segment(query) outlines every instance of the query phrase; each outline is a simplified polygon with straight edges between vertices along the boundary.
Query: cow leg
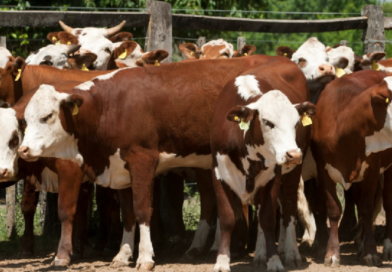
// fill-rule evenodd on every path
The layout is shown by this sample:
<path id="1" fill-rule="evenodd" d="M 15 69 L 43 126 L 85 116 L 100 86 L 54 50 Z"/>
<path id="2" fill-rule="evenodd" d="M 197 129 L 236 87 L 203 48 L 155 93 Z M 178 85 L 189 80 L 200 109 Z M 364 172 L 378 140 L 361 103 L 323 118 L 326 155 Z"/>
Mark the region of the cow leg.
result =
<path id="1" fill-rule="evenodd" d="M 345 205 L 344 207 L 343 216 L 339 226 L 339 235 L 340 241 L 350 241 L 354 238 L 353 234 L 353 230 L 354 230 L 357 224 L 357 220 L 355 214 L 355 210 L 354 191 L 351 187 L 349 190 L 345 191 L 344 192 Z"/>
<path id="2" fill-rule="evenodd" d="M 134 213 L 133 200 L 133 191 L 131 187 L 122 190 L 118 190 L 118 194 L 122 213 L 123 225 L 123 235 L 121 243 L 120 251 L 114 258 L 111 265 L 112 268 L 115 268 L 129 265 L 129 258 L 133 258 L 134 248 L 135 230 L 136 222 Z"/>
<path id="3" fill-rule="evenodd" d="M 275 228 L 277 201 L 280 189 L 281 177 L 280 171 L 281 171 L 280 167 L 275 170 L 275 178 L 268 182 L 266 186 L 260 188 L 255 200 L 256 205 L 258 205 L 258 216 L 261 232 L 259 228 L 259 235 L 256 250 L 254 262 L 256 266 L 260 265 L 263 259 L 263 249 L 260 247 L 265 243 L 266 248 L 267 271 L 274 272 L 281 272 L 285 271 L 278 254 L 275 242 Z M 264 233 L 265 242 L 262 239 L 262 233 Z"/>
<path id="4" fill-rule="evenodd" d="M 215 171 L 213 171 L 213 183 L 216 196 L 217 200 L 218 210 L 218 217 L 217 230 L 219 227 L 220 238 L 216 237 L 214 244 L 212 248 L 216 248 L 218 241 L 219 243 L 219 247 L 216 262 L 212 272 L 226 272 L 230 271 L 230 246 L 231 234 L 234 228 L 235 222 L 235 216 L 234 211 L 232 205 L 233 203 L 234 193 L 227 184 L 223 181 L 217 179 L 215 175 Z M 218 235 L 218 229 L 217 232 Z"/>
<path id="5" fill-rule="evenodd" d="M 314 241 L 316 232 L 316 225 L 314 216 L 310 209 L 309 204 L 304 193 L 304 182 L 301 175 L 300 185 L 299 183 L 298 191 L 297 196 L 298 194 L 298 216 L 299 220 L 304 227 L 305 230 L 302 238 L 301 245 L 305 245 L 309 247 L 311 247 Z M 314 182 L 316 181 L 312 180 L 308 182 Z M 280 249 L 279 252 L 281 252 Z"/>
<path id="6" fill-rule="evenodd" d="M 363 241 L 363 245 L 364 261 L 367 266 L 378 266 L 382 264 L 380 259 L 377 254 L 376 242 L 374 238 L 373 231 L 373 215 L 375 203 L 375 196 L 378 184 L 379 172 L 379 168 L 372 165 L 370 165 L 367 170 L 366 176 L 363 181 L 363 184 L 361 198 L 359 205 L 359 212 L 363 220 L 362 221 L 364 233 Z"/>
<path id="7" fill-rule="evenodd" d="M 72 254 L 72 230 L 74 217 L 78 200 L 79 193 L 83 177 L 83 173 L 77 164 L 73 162 L 64 160 L 56 159 L 55 165 L 58 176 L 59 187 L 58 206 L 58 214 L 61 225 L 61 237 L 58 248 L 57 254 L 53 262 L 53 266 L 67 266 L 70 262 L 70 254 Z"/>
<path id="8" fill-rule="evenodd" d="M 216 208 L 216 200 L 213 187 L 212 180 L 212 172 L 208 170 L 195 169 L 196 179 L 198 188 L 200 195 L 201 211 L 200 218 L 196 232 L 191 245 L 187 252 L 185 253 L 184 258 L 188 260 L 193 259 L 201 253 L 205 246 L 211 226 L 213 222 Z"/>
<path id="9" fill-rule="evenodd" d="M 283 219 L 283 225 L 285 233 L 284 254 L 284 262 L 287 267 L 293 268 L 300 267 L 302 264 L 301 256 L 300 256 L 297 244 L 295 227 L 296 223 L 297 206 L 298 200 L 298 191 L 300 180 L 301 170 L 301 166 L 297 166 L 294 170 L 289 173 L 282 176 L 282 192 L 280 200 L 280 203 L 282 207 L 282 212 L 281 216 Z"/>
<path id="10" fill-rule="evenodd" d="M 384 172 L 384 177 L 383 200 L 383 204 L 385 212 L 386 218 L 386 230 L 384 235 L 383 250 L 383 259 L 386 260 L 392 260 L 392 168 L 389 168 L 388 170 Z"/>
<path id="11" fill-rule="evenodd" d="M 21 242 L 19 249 L 19 256 L 21 257 L 30 256 L 34 254 L 34 216 L 38 202 L 39 192 L 35 192 L 36 187 L 35 186 L 35 176 L 28 176 L 24 182 L 24 187 L 23 196 L 21 204 L 21 208 L 25 223 L 25 227 Z"/>

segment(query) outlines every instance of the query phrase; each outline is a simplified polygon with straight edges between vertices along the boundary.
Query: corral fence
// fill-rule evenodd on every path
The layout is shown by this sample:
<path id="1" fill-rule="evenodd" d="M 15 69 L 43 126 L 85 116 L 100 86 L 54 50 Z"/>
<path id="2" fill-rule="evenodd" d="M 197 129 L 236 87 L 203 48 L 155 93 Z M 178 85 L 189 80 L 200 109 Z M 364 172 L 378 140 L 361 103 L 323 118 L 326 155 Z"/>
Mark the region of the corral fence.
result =
<path id="1" fill-rule="evenodd" d="M 162 49 L 168 51 L 170 56 L 162 62 L 172 62 L 172 29 L 198 29 L 225 31 L 257 32 L 270 33 L 294 33 L 329 32 L 347 30 L 363 30 L 362 38 L 364 54 L 379 51 L 385 52 L 385 37 L 384 30 L 392 29 L 392 17 L 384 17 L 383 11 L 380 6 L 369 5 L 362 8 L 361 16 L 345 18 L 316 20 L 287 20 L 265 19 L 250 19 L 180 14 L 172 14 L 172 8 L 170 4 L 165 2 L 149 0 L 146 7 L 146 12 L 96 12 L 74 11 L 0 11 L 0 27 L 58 27 L 58 21 L 62 20 L 68 25 L 75 27 L 101 27 L 114 26 L 126 19 L 126 27 L 147 27 L 144 50 L 148 51 Z M 6 189 L 7 221 L 7 231 L 10 236 L 15 226 L 15 211 L 16 195 L 23 191 L 17 188 L 23 188 L 19 181 L 19 186 L 11 186 Z M 237 51 L 246 43 L 245 37 L 237 37 Z M 205 37 L 200 37 L 197 41 L 198 47 L 207 42 Z M 0 37 L 0 46 L 6 47 L 6 37 Z M 41 209 L 45 206 L 45 194 L 41 194 Z M 342 44 L 347 44 L 347 41 L 341 41 Z"/>

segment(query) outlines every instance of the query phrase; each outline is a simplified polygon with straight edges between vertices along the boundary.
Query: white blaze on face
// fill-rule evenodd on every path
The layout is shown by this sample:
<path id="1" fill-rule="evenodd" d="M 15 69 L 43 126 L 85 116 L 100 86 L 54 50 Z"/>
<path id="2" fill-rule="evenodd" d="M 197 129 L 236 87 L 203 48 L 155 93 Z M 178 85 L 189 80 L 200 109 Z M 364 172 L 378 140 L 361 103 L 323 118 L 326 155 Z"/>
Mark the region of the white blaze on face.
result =
<path id="1" fill-rule="evenodd" d="M 8 170 L 8 177 L 13 177 L 17 174 L 18 168 L 17 160 L 18 158 L 18 154 L 17 150 L 22 139 L 22 135 L 20 130 L 16 116 L 16 112 L 12 108 L 6 109 L 0 108 L 0 126 L 1 130 L 0 135 L 0 170 Z M 10 178 L 5 179 L 0 181 L 6 181 L 10 180 Z"/>
<path id="2" fill-rule="evenodd" d="M 319 70 L 319 66 L 324 65 L 329 65 L 328 60 L 328 56 L 326 50 L 325 45 L 318 41 L 318 39 L 314 37 L 310 38 L 302 45 L 298 49 L 292 56 L 291 60 L 297 64 L 297 65 L 301 65 L 301 61 L 305 60 L 306 62 L 300 69 L 302 70 L 307 80 L 315 80 L 321 77 L 322 75 Z"/>
<path id="3" fill-rule="evenodd" d="M 67 133 L 62 126 L 59 115 L 60 113 L 60 105 L 61 101 L 68 98 L 68 94 L 57 92 L 53 86 L 42 84 L 32 97 L 25 110 L 25 118 L 27 125 L 23 142 L 22 142 L 21 146 L 29 148 L 31 156 L 36 157 L 54 157 L 64 159 L 68 159 L 77 162 L 80 166 L 83 162 L 83 159 L 78 150 L 77 145 L 77 141 L 74 136 Z"/>
<path id="4" fill-rule="evenodd" d="M 7 63 L 10 61 L 9 58 L 11 56 L 12 56 L 10 52 L 5 48 L 4 47 L 0 47 L 0 68 L 5 68 Z"/>
<path id="5" fill-rule="evenodd" d="M 370 136 L 365 137 L 365 142 L 366 146 L 365 153 L 367 157 L 372 153 L 376 153 L 387 149 L 392 148 L 392 103 L 390 103 L 387 109 L 387 113 L 385 121 L 383 128 L 379 131 L 374 132 L 374 134 Z M 392 91 L 392 76 L 384 78 L 384 80 L 387 84 L 389 91 Z"/>
<path id="6" fill-rule="evenodd" d="M 122 63 L 128 67 L 139 67 L 136 64 L 137 61 L 142 60 L 142 57 L 146 54 L 148 53 L 144 52 L 143 53 L 142 47 L 141 49 L 140 45 L 136 45 L 138 46 L 133 50 L 131 54 L 130 54 L 124 59 L 117 58 L 116 61 Z M 116 47 L 120 46 L 118 44 L 122 45 L 121 44 L 122 42 L 120 43 L 115 43 L 115 44 Z"/>
<path id="7" fill-rule="evenodd" d="M 108 64 L 112 53 L 114 49 L 114 44 L 108 39 L 104 37 L 100 36 L 91 36 L 89 35 L 82 39 L 79 38 L 79 44 L 81 45 L 80 52 L 83 53 L 90 52 L 96 54 L 97 58 L 94 63 L 94 68 L 98 70 L 107 70 Z"/>
<path id="8" fill-rule="evenodd" d="M 268 92 L 260 97 L 257 101 L 247 106 L 248 108 L 257 110 L 263 136 L 264 144 L 257 148 L 259 153 L 265 158 L 265 165 L 268 167 L 274 164 L 283 165 L 286 161 L 286 152 L 295 151 L 301 152 L 296 143 L 296 126 L 300 118 L 297 109 L 292 105 L 287 96 L 278 90 L 274 90 Z"/>
<path id="9" fill-rule="evenodd" d="M 87 28 L 74 28 L 72 32 L 70 33 L 78 37 L 79 42 L 83 42 L 89 38 L 90 37 L 107 37 L 107 30 L 103 28 L 85 27 Z"/>
<path id="10" fill-rule="evenodd" d="M 336 67 L 338 65 L 339 61 L 341 58 L 345 58 L 348 60 L 348 64 L 346 68 L 343 70 L 348 74 L 354 72 L 354 68 L 355 54 L 353 50 L 349 47 L 345 46 L 338 46 L 340 47 L 330 49 L 327 53 L 327 54 L 329 58 L 329 62 L 332 66 Z"/>
<path id="11" fill-rule="evenodd" d="M 61 69 L 62 69 L 67 62 L 68 58 L 68 53 L 70 46 L 71 45 L 68 45 L 62 44 L 56 45 L 51 44 L 47 46 L 39 49 L 37 53 L 31 53 L 26 60 L 26 64 L 29 65 L 39 65 L 44 64 L 55 67 Z"/>
<path id="12" fill-rule="evenodd" d="M 201 47 L 202 55 L 200 58 L 210 58 L 214 59 L 219 57 L 232 58 L 234 54 L 233 44 L 229 43 L 222 39 L 217 39 L 219 40 L 213 40 L 205 44 Z M 215 52 L 214 47 L 218 48 L 219 46 L 219 51 Z M 210 54 L 213 53 L 215 54 Z"/>

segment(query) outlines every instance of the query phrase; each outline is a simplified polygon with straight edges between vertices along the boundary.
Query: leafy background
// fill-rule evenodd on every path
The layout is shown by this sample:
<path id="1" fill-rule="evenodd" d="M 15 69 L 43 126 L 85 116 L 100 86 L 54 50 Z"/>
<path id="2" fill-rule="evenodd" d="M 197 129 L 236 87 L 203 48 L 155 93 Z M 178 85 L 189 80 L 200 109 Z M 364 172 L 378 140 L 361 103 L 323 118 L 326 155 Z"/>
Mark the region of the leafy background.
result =
<path id="1" fill-rule="evenodd" d="M 173 13 L 204 15 L 245 18 L 292 19 L 307 19 L 311 20 L 339 18 L 359 16 L 362 7 L 369 4 L 382 5 L 385 16 L 392 16 L 392 4 L 381 0 L 316 0 L 312 1 L 306 0 L 261 0 L 257 1 L 245 0 L 223 0 L 219 1 L 197 0 L 165 0 L 173 5 Z M 229 32 L 202 30 L 173 29 L 173 61 L 178 61 L 182 59 L 178 46 L 182 42 L 195 42 L 199 36 L 205 36 L 207 41 L 219 38 L 223 38 L 235 44 L 238 36 L 246 37 L 247 43 L 255 45 L 259 54 L 275 54 L 275 48 L 281 45 L 285 45 L 296 48 L 309 37 L 316 36 L 321 41 L 328 45 L 333 45 L 343 40 L 348 40 L 350 45 L 358 55 L 363 55 L 363 48 L 361 37 L 363 33 L 362 29 L 355 30 L 320 33 L 283 34 L 240 32 Z M 133 11 L 144 10 L 147 0 L 28 0 L 2 0 L 0 9 L 7 10 L 32 10 L 41 9 L 64 10 L 72 10 L 76 7 L 90 11 L 107 9 L 124 11 L 124 9 Z M 50 31 L 59 31 L 61 28 L 31 28 L 27 27 L 13 28 L 2 27 L 0 31 L 0 35 L 7 37 L 7 47 L 16 55 L 26 57 L 29 53 L 49 43 L 45 37 Z M 136 41 L 143 46 L 146 28 L 124 28 L 133 33 Z M 387 54 L 392 48 L 392 33 L 386 32 L 386 48 Z M 286 12 L 316 12 L 319 14 L 292 14 Z M 265 11 L 276 12 L 280 13 L 265 13 Z"/>

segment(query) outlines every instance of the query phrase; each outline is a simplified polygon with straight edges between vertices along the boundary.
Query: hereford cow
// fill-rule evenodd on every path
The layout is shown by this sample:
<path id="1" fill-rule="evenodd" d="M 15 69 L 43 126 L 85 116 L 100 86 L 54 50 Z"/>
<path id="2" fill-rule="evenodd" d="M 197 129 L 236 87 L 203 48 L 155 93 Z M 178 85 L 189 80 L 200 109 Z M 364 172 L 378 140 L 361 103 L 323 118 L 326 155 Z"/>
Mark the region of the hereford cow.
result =
<path id="1" fill-rule="evenodd" d="M 226 82 L 248 68 L 265 62 L 275 57 L 263 56 L 253 56 L 246 58 L 238 58 L 230 60 L 215 60 L 199 62 L 174 63 L 159 67 L 149 67 L 133 69 L 126 68 L 94 79 L 66 92 L 58 92 L 52 85 L 43 85 L 30 97 L 22 98 L 18 103 L 18 117 L 24 116 L 27 126 L 25 137 L 18 153 L 25 159 L 31 161 L 43 157 L 55 157 L 72 160 L 78 163 L 91 180 L 119 190 L 120 203 L 124 216 L 124 229 L 122 245 L 119 253 L 114 259 L 114 266 L 128 265 L 128 259 L 133 256 L 135 222 L 139 223 L 140 233 L 139 257 L 137 261 L 137 268 L 150 269 L 154 266 L 152 245 L 150 239 L 150 223 L 153 177 L 170 169 L 180 167 L 188 167 L 211 168 L 211 157 L 209 139 L 212 110 L 219 93 Z M 198 70 L 198 73 L 183 73 Z M 289 60 L 280 59 L 283 63 Z M 175 81 L 167 80 L 176 77 Z M 194 81 L 198 84 L 188 84 Z"/>
<path id="2" fill-rule="evenodd" d="M 188 60 L 201 59 L 210 59 L 231 58 L 252 55 L 256 51 L 256 47 L 252 45 L 246 45 L 239 50 L 234 50 L 233 45 L 229 43 L 222 39 L 213 40 L 205 44 L 200 48 L 196 44 L 192 43 L 188 43 L 180 44 L 179 48 L 187 58 Z"/>
<path id="3" fill-rule="evenodd" d="M 301 262 L 296 245 L 296 239 L 294 229 L 287 226 L 295 224 L 297 198 L 296 194 L 300 178 L 302 155 L 306 150 L 310 136 L 310 127 L 311 121 L 310 117 L 314 114 L 315 106 L 309 102 L 309 95 L 306 81 L 301 72 L 294 64 L 288 64 L 272 60 L 262 66 L 245 72 L 227 84 L 219 96 L 212 123 L 211 140 L 211 146 L 213 158 L 213 180 L 218 202 L 219 220 L 221 231 L 221 240 L 217 260 L 213 271 L 230 271 L 230 233 L 233 227 L 235 215 L 232 200 L 234 194 L 241 198 L 242 205 L 253 204 L 257 207 L 259 223 L 255 257 L 254 261 L 257 266 L 266 262 L 268 271 L 284 271 L 275 244 L 275 214 L 281 183 L 283 194 L 280 199 L 284 218 L 282 228 L 291 231 L 284 233 L 285 238 L 280 238 L 280 243 L 286 243 L 286 249 L 284 253 L 287 266 L 292 262 Z"/>
<path id="4" fill-rule="evenodd" d="M 391 209 L 389 192 L 390 188 L 391 171 L 389 167 L 392 163 L 391 142 L 391 103 L 392 78 L 385 73 L 371 70 L 365 70 L 345 76 L 330 83 L 321 95 L 317 105 L 317 113 L 314 118 L 312 152 L 316 161 L 320 191 L 317 194 L 318 203 L 315 214 L 318 228 L 317 233 L 319 247 L 326 247 L 325 264 L 334 267 L 339 266 L 340 262 L 338 231 L 338 224 L 341 214 L 341 206 L 336 193 L 336 183 L 340 183 L 346 191 L 355 182 L 361 182 L 362 192 L 358 209 L 358 213 L 363 219 L 364 235 L 361 254 L 367 266 L 377 266 L 382 263 L 377 255 L 376 244 L 372 232 L 375 193 L 378 185 L 378 178 L 380 173 L 384 173 L 385 179 L 383 192 L 384 196 L 384 208 L 386 212 L 387 228 L 385 235 L 383 255 L 385 259 L 390 259 L 392 255 L 391 231 L 390 224 Z M 326 221 L 327 214 L 330 224 L 330 232 L 328 240 Z"/>

